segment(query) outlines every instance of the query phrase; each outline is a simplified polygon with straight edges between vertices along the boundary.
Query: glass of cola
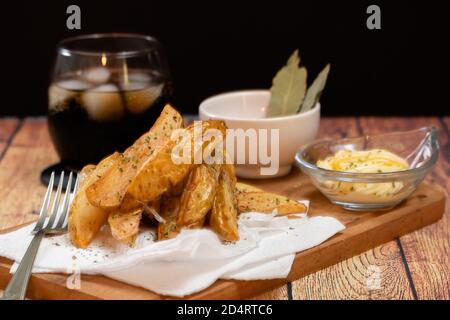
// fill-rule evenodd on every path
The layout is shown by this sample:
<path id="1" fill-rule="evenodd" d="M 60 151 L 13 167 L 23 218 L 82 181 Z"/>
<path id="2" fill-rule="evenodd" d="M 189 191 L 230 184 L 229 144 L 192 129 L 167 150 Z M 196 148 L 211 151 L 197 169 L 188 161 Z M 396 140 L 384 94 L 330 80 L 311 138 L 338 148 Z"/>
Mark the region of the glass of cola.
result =
<path id="1" fill-rule="evenodd" d="M 152 126 L 171 94 L 171 81 L 168 66 L 159 43 L 156 39 L 145 35 L 117 33 L 84 35 L 65 39 L 59 43 L 51 82 L 48 92 L 48 126 L 50 135 L 61 162 L 45 171 L 76 170 L 89 163 L 96 163 L 107 155 L 115 151 L 122 151 Z M 44 182 L 49 175 L 44 172 L 42 177 Z"/>

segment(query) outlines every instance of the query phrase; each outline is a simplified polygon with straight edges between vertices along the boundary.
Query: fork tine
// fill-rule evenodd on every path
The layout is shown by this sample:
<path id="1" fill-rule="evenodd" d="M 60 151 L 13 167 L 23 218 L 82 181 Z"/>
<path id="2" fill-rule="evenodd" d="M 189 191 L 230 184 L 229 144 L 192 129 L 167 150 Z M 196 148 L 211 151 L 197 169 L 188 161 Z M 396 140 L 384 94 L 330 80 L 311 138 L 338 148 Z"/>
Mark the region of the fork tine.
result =
<path id="1" fill-rule="evenodd" d="M 70 206 L 76 195 L 78 191 L 80 184 L 81 176 L 78 172 L 76 178 L 73 189 L 70 194 L 69 206 Z M 69 210 L 67 210 L 67 215 L 66 213 L 65 218 L 62 228 L 66 228 L 68 224 Z M 68 189 L 69 191 L 71 190 L 69 189 Z"/>
<path id="2" fill-rule="evenodd" d="M 71 171 L 69 177 L 67 184 L 63 201 L 62 207 L 58 221 L 55 227 L 57 229 L 63 228 L 62 227 L 68 212 L 69 202 L 71 198 L 71 194 L 72 182 L 73 174 Z"/>
<path id="3" fill-rule="evenodd" d="M 74 197 L 75 196 L 77 192 L 79 187 L 81 177 L 80 179 L 80 175 L 81 176 L 78 172 L 77 175 L 76 179 L 72 193 L 72 197 Z"/>
<path id="4" fill-rule="evenodd" d="M 32 232 L 33 234 L 37 232 L 42 229 L 42 228 L 47 216 L 49 204 L 50 204 L 51 195 L 53 188 L 55 172 L 52 172 L 51 175 L 46 193 L 45 194 L 43 203 L 40 212 L 39 218 Z"/>
<path id="5" fill-rule="evenodd" d="M 58 212 L 59 204 L 61 196 L 62 187 L 64 179 L 64 171 L 62 171 L 60 177 L 59 181 L 55 198 L 52 207 L 52 213 L 48 222 L 45 226 L 44 229 L 51 229 L 57 216 Z"/>

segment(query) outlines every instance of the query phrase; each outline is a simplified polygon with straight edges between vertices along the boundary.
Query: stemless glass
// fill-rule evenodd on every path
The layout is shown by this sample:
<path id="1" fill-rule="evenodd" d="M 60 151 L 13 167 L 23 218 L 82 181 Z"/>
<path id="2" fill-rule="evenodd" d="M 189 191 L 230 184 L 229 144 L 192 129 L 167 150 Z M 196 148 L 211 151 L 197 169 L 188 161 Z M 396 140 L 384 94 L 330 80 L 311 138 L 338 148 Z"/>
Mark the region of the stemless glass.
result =
<path id="1" fill-rule="evenodd" d="M 87 163 L 95 163 L 114 151 L 122 151 L 152 126 L 171 94 L 170 76 L 167 64 L 157 40 L 149 36 L 134 34 L 112 33 L 86 35 L 65 39 L 59 43 L 52 79 L 49 89 L 48 125 L 51 138 L 61 161 L 56 169 L 63 167 L 77 170 Z M 46 171 L 55 170 L 54 165 Z"/>

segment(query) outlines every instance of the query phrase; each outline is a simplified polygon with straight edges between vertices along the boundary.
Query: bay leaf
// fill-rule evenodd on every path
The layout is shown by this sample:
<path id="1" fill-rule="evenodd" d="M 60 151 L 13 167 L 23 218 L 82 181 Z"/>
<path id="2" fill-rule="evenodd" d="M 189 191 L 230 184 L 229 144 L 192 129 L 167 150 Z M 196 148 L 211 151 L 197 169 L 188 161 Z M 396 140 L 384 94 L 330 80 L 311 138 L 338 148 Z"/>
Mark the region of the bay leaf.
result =
<path id="1" fill-rule="evenodd" d="M 287 63 L 288 67 L 289 65 L 298 67 L 300 64 L 300 56 L 297 48 L 291 55 L 288 59 Z"/>
<path id="2" fill-rule="evenodd" d="M 299 112 L 305 112 L 313 108 L 320 99 L 320 97 L 325 87 L 327 79 L 330 69 L 330 64 L 327 64 L 323 70 L 319 74 L 308 89 L 304 100 Z"/>
<path id="3" fill-rule="evenodd" d="M 299 67 L 300 59 L 297 49 L 290 57 L 286 65 L 278 71 L 272 82 L 271 93 L 271 97 L 267 114 L 269 117 L 289 115 L 297 113 L 302 103 L 305 96 L 307 85 L 307 70 L 303 67 Z"/>

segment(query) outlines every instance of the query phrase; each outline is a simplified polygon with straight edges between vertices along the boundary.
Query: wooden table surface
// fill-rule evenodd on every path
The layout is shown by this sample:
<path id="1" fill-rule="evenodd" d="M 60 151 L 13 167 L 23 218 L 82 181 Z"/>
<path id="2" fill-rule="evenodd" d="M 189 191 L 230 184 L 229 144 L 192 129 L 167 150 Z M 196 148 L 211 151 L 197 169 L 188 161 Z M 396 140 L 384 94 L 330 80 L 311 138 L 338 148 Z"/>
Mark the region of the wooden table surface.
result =
<path id="1" fill-rule="evenodd" d="M 450 299 L 450 210 L 448 205 L 443 218 L 437 223 L 402 237 L 335 265 L 303 278 L 260 296 L 255 299 Z M 36 219 L 45 188 L 40 184 L 39 177 L 41 170 L 58 159 L 48 135 L 45 118 L 0 118 L 0 230 L 28 222 Z M 444 189 L 448 197 L 450 190 L 450 117 L 410 117 L 406 118 L 392 117 L 387 118 L 367 117 L 322 118 L 320 133 L 320 137 L 334 137 L 359 136 L 363 134 L 412 129 L 424 126 L 434 126 L 438 128 L 441 151 L 439 160 L 432 173 L 427 176 L 427 181 Z"/>

